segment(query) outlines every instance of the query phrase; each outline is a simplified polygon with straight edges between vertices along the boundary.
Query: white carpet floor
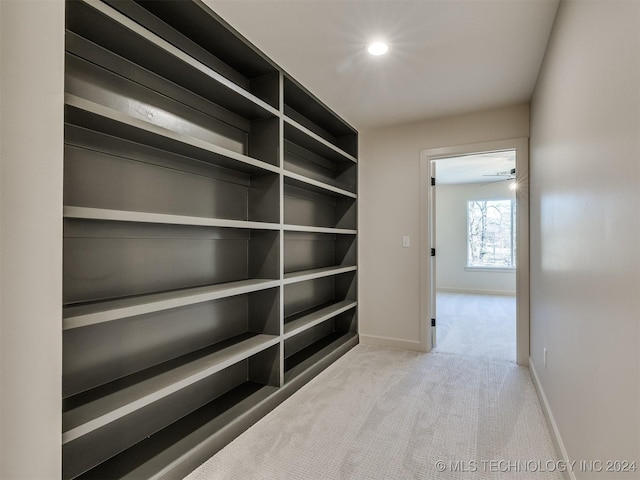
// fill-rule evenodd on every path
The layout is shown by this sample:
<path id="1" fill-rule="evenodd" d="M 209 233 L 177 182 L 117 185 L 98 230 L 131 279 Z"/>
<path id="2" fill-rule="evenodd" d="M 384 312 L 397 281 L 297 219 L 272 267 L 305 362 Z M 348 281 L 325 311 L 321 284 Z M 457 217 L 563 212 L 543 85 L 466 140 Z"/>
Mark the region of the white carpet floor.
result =
<path id="1" fill-rule="evenodd" d="M 556 457 L 549 432 L 528 370 L 510 362 L 468 356 L 439 353 L 424 354 L 358 345 L 256 424 L 189 475 L 187 480 L 303 480 L 512 479 L 561 480 L 561 474 L 550 471 Z"/>
<path id="2" fill-rule="evenodd" d="M 437 315 L 436 351 L 443 353 L 451 353 L 516 362 L 516 296 L 481 295 L 457 293 L 438 292 L 436 297 Z"/>

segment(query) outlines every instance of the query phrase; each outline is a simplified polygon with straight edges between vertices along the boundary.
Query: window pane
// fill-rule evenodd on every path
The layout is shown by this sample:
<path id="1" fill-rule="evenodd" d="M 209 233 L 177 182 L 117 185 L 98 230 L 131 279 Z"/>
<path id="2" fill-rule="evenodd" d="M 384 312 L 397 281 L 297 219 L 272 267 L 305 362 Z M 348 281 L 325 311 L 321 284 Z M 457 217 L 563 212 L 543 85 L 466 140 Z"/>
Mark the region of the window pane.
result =
<path id="1" fill-rule="evenodd" d="M 511 200 L 483 200 L 479 201 L 468 201 L 467 217 L 468 229 L 468 266 L 479 267 L 511 268 L 515 266 L 514 249 L 515 231 L 513 222 L 515 218 L 515 203 Z"/>

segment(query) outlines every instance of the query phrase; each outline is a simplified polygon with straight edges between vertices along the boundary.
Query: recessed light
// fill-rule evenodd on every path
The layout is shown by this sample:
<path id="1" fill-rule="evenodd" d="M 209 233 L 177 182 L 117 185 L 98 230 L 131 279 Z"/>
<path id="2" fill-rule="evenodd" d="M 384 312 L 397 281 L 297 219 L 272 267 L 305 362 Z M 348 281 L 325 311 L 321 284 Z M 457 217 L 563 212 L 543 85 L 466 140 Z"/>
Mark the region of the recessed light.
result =
<path id="1" fill-rule="evenodd" d="M 372 55 L 377 56 L 383 55 L 388 52 L 389 48 L 389 46 L 385 43 L 381 41 L 375 41 L 368 45 L 367 49 L 368 53 Z"/>

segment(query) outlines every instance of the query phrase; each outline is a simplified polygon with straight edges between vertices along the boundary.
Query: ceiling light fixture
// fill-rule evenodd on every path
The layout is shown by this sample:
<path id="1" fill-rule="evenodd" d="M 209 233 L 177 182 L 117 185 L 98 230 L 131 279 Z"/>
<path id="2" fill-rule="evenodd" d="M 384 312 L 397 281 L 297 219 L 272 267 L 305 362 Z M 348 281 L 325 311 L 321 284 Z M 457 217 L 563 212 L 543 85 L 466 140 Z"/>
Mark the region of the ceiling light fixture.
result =
<path id="1" fill-rule="evenodd" d="M 367 49 L 368 53 L 374 56 L 378 56 L 383 55 L 388 52 L 389 48 L 389 46 L 385 43 L 381 41 L 377 41 L 370 43 L 367 47 Z"/>

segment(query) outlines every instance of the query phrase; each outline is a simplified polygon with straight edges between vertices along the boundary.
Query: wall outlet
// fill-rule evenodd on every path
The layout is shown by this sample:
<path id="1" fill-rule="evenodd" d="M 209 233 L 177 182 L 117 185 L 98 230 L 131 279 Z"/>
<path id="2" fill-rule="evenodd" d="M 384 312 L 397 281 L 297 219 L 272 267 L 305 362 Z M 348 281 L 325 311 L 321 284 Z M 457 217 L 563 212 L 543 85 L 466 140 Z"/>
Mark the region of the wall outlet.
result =
<path id="1" fill-rule="evenodd" d="M 403 248 L 409 248 L 410 246 L 410 236 L 403 236 L 402 243 Z"/>
<path id="2" fill-rule="evenodd" d="M 543 349 L 543 362 L 545 369 L 547 366 L 547 349 L 545 346 Z"/>

